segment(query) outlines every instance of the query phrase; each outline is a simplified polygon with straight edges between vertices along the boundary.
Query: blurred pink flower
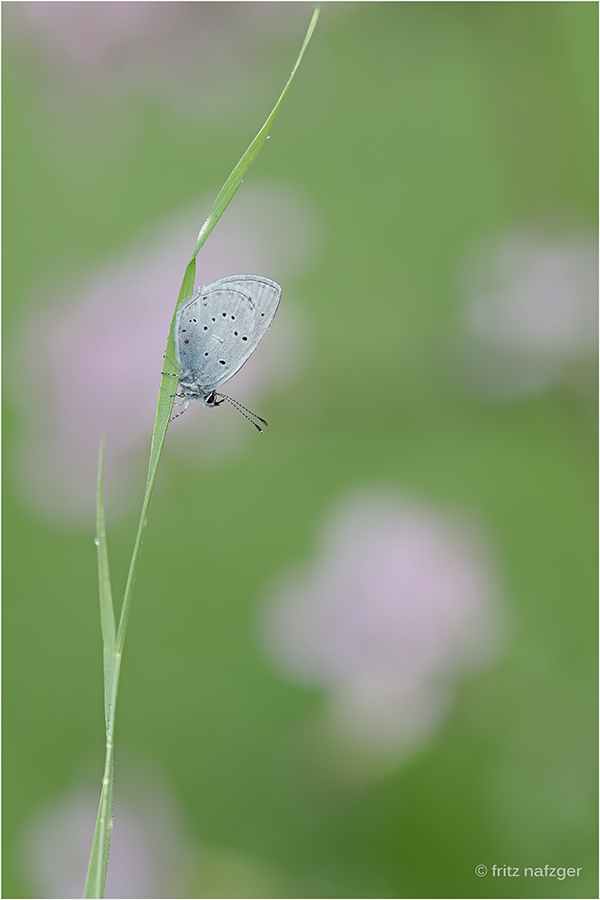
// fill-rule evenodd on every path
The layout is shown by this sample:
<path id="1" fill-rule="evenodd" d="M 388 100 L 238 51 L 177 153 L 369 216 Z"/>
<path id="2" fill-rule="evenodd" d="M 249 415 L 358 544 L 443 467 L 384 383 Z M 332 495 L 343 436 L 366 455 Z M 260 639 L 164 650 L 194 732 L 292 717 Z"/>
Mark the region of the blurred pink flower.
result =
<path id="1" fill-rule="evenodd" d="M 126 786 L 116 798 L 111 850 L 105 897 L 110 898 L 161 898 L 186 896 L 194 864 L 194 847 L 185 836 L 181 814 L 171 792 L 161 783 L 161 779 L 144 765 L 140 773 L 139 760 L 123 782 Z M 24 880 L 33 892 L 29 896 L 52 898 L 82 897 L 98 808 L 99 795 L 97 789 L 72 787 L 34 811 L 26 824 L 21 841 L 21 862 Z"/>
<path id="2" fill-rule="evenodd" d="M 419 504 L 400 499 L 391 492 L 370 491 L 352 496 L 336 508 L 321 532 L 316 559 L 306 567 L 284 576 L 271 593 L 261 624 L 268 654 L 282 672 L 302 684 L 318 686 L 326 691 L 328 715 L 349 741 L 373 751 L 387 753 L 407 750 L 423 741 L 446 717 L 456 680 L 490 663 L 504 634 L 495 575 L 487 555 L 471 526 Z"/>
<path id="3" fill-rule="evenodd" d="M 20 54 L 21 64 L 36 80 L 26 117 L 40 154 L 69 181 L 104 166 L 112 154 L 120 160 L 128 148 L 134 152 L 148 108 L 163 110 L 162 122 L 169 131 L 169 140 L 188 144 L 190 125 L 201 123 L 205 134 L 212 124 L 245 117 L 274 102 L 272 83 L 268 86 L 268 56 L 274 47 L 288 46 L 290 57 L 280 76 L 286 79 L 312 10 L 298 3 L 223 3 L 143 2 L 30 2 L 7 4 L 3 12 L 3 45 Z"/>
<path id="4" fill-rule="evenodd" d="M 7 19 L 5 38 L 24 41 L 36 47 L 40 64 L 45 65 L 46 82 L 50 90 L 61 88 L 70 96 L 83 90 L 111 96 L 113 102 L 120 103 L 136 96 L 160 97 L 186 114 L 216 112 L 222 108 L 223 100 L 242 108 L 249 95 L 260 85 L 260 69 L 256 65 L 274 39 L 293 41 L 310 17 L 302 4 L 258 3 L 229 5 L 216 3 L 128 2 L 91 3 L 87 2 L 29 2 L 15 5 Z M 210 90 L 200 88 L 210 84 Z"/>
<path id="5" fill-rule="evenodd" d="M 140 499 L 145 476 L 142 456 L 148 452 L 169 325 L 179 287 L 202 220 L 200 204 L 167 223 L 99 271 L 72 287 L 41 295 L 32 297 L 13 345 L 30 347 L 31 364 L 23 370 L 17 353 L 11 368 L 19 376 L 14 395 L 28 398 L 19 409 L 21 427 L 14 461 L 22 491 L 34 510 L 60 520 L 93 519 L 99 435 L 106 434 L 106 492 L 112 515 L 125 508 L 133 495 Z M 227 385 L 227 393 L 260 414 L 262 395 L 269 390 L 282 390 L 298 369 L 305 334 L 289 288 L 289 276 L 309 263 L 315 248 L 315 215 L 304 199 L 283 185 L 273 183 L 241 190 L 198 257 L 198 281 L 208 282 L 229 274 L 261 273 L 282 283 L 283 299 L 272 327 L 257 352 Z M 193 459 L 200 460 L 208 452 L 222 459 L 242 452 L 255 431 L 232 407 L 204 410 L 194 403 L 170 428 L 168 446 L 174 448 L 195 440 Z"/>
<path id="6" fill-rule="evenodd" d="M 459 343 L 460 367 L 473 390 L 494 399 L 510 399 L 542 391 L 563 378 L 573 364 L 592 357 L 596 354 L 598 329 L 598 254 L 596 236 L 584 231 L 563 231 L 554 235 L 532 230 L 517 230 L 475 247 L 468 254 L 463 277 L 462 335 Z"/>

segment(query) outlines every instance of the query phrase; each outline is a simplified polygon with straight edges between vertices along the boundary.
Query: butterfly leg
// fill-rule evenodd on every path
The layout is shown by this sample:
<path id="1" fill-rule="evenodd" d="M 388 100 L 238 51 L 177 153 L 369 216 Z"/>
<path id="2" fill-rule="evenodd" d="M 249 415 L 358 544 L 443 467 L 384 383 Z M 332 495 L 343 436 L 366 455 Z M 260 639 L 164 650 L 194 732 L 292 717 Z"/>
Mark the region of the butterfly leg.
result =
<path id="1" fill-rule="evenodd" d="M 182 415 L 186 410 L 189 404 L 189 400 L 182 399 L 182 402 L 177 405 L 182 406 L 183 404 L 183 409 L 179 412 L 174 415 L 170 418 L 169 423 L 173 421 L 176 418 Z M 181 396 L 177 394 L 171 396 L 177 396 L 177 397 Z"/>

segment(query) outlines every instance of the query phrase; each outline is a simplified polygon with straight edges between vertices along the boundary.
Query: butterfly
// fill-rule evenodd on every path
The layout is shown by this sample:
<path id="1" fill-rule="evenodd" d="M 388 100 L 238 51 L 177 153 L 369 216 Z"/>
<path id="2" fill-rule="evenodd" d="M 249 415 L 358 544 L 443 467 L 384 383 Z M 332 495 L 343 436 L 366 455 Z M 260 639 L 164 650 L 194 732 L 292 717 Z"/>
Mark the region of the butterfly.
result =
<path id="1" fill-rule="evenodd" d="M 175 350 L 180 369 L 178 376 L 178 393 L 183 409 L 172 418 L 178 417 L 185 411 L 191 401 L 201 401 L 204 408 L 216 407 L 226 399 L 262 433 L 262 428 L 248 416 L 253 416 L 264 424 L 269 424 L 229 396 L 219 393 L 215 390 L 236 374 L 253 353 L 271 326 L 280 301 L 282 287 L 266 277 L 251 275 L 237 275 L 226 277 L 201 287 L 182 303 L 176 315 L 175 328 Z"/>

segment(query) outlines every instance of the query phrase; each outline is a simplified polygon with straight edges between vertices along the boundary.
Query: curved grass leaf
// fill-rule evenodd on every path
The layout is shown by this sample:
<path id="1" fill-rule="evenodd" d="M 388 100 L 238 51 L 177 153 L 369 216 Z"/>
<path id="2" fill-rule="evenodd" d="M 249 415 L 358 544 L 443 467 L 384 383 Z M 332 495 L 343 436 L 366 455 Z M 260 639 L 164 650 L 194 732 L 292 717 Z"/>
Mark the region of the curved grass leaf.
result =
<path id="1" fill-rule="evenodd" d="M 172 376 L 163 374 L 161 380 L 150 451 L 150 457 L 143 503 L 122 604 L 118 630 L 115 636 L 115 617 L 110 584 L 104 515 L 103 486 L 103 464 L 104 442 L 102 438 L 100 454 L 97 503 L 97 537 L 102 635 L 104 648 L 104 674 L 106 737 L 105 765 L 97 820 L 85 889 L 84 898 L 103 898 L 110 850 L 113 798 L 114 729 L 120 665 L 141 545 L 159 462 L 172 412 L 176 382 Z M 235 167 L 219 192 L 199 233 L 195 249 L 185 271 L 171 323 L 165 356 L 164 369 L 170 373 L 175 365 L 174 322 L 178 306 L 193 292 L 195 280 L 196 256 L 214 228 L 243 180 L 244 176 L 266 140 L 304 54 L 318 20 L 319 9 L 315 9 L 297 60 L 282 93 L 266 121 Z"/>

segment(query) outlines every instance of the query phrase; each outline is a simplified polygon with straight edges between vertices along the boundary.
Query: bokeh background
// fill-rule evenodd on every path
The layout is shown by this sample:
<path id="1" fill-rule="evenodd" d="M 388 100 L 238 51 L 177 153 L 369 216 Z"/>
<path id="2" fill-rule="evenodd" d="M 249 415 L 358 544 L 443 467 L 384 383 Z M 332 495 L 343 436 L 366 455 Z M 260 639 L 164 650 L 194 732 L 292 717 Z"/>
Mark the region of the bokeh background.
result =
<path id="1" fill-rule="evenodd" d="M 283 284 L 281 310 L 260 349 L 226 390 L 271 422 L 262 437 L 231 407 L 205 411 L 194 404 L 169 430 L 145 537 L 125 650 L 117 728 L 115 827 L 108 897 L 596 897 L 596 222 L 597 5 L 593 3 L 357 3 L 324 3 L 316 33 L 268 141 L 198 260 L 199 282 L 252 271 Z M 140 504 L 166 335 L 186 262 L 211 201 L 269 112 L 289 74 L 312 13 L 306 3 L 3 3 L 4 197 L 4 897 L 81 897 L 98 797 L 103 755 L 102 668 L 94 540 L 94 481 L 100 434 L 106 434 L 109 550 L 115 596 L 122 594 Z M 493 867 L 520 867 L 520 878 L 493 874 Z M 546 876 L 544 865 L 577 873 Z"/>

